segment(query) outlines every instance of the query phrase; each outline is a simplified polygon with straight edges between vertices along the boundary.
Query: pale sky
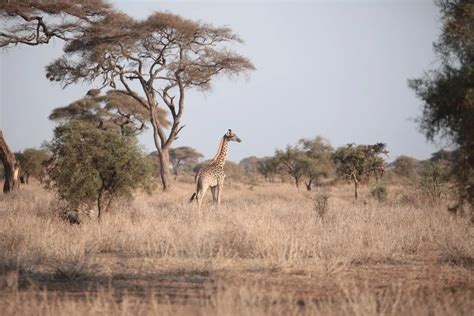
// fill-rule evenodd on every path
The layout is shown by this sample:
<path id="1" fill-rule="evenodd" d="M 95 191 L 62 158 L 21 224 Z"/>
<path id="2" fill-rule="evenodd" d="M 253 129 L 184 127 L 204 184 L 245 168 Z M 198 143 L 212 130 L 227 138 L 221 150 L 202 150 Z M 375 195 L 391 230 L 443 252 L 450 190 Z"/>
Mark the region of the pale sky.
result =
<path id="1" fill-rule="evenodd" d="M 426 141 L 412 120 L 421 114 L 421 103 L 407 85 L 407 79 L 421 76 L 424 71 L 434 67 L 435 57 L 432 46 L 439 33 L 438 10 L 431 0 L 393 1 L 386 0 L 294 1 L 128 1 L 111 1 L 121 10 L 137 18 L 144 18 L 153 11 L 166 11 L 219 26 L 230 26 L 246 43 L 234 47 L 238 52 L 250 58 L 257 68 L 249 77 L 236 80 L 222 77 L 214 81 L 213 90 L 204 94 L 195 91 L 188 93 L 185 113 L 182 121 L 186 125 L 174 147 L 186 145 L 194 147 L 208 158 L 214 156 L 220 138 L 229 127 L 242 139 L 242 143 L 231 144 L 229 158 L 237 162 L 246 156 L 272 156 L 275 150 L 295 143 L 300 139 L 320 135 L 329 139 L 334 147 L 353 142 L 364 144 L 379 142 L 387 143 L 391 160 L 404 153 L 424 160 L 439 148 Z M 47 117 L 55 107 L 66 105 L 84 95 L 90 87 L 81 84 L 63 89 L 58 84 L 49 82 L 45 77 L 44 66 L 61 55 L 62 42 L 57 41 L 51 44 L 39 47 L 20 46 L 0 52 L 0 127 L 13 151 L 39 146 L 43 141 L 51 139 L 54 125 Z M 140 135 L 140 141 L 149 152 L 154 150 L 151 132 Z"/>

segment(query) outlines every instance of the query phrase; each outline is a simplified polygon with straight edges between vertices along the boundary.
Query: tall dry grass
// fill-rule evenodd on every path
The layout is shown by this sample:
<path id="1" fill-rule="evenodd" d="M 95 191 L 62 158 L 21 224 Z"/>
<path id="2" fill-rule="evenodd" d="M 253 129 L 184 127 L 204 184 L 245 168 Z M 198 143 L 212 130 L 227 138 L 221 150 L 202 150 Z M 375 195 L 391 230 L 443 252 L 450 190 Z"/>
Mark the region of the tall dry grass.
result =
<path id="1" fill-rule="evenodd" d="M 341 186 L 333 189 L 329 194 L 329 210 L 323 219 L 316 214 L 313 203 L 292 187 L 284 185 L 262 185 L 250 190 L 246 186 L 234 185 L 225 191 L 223 205 L 220 209 L 213 208 L 209 201 L 200 213 L 194 204 L 188 204 L 188 198 L 193 186 L 180 184 L 170 193 L 155 192 L 151 197 L 141 193 L 132 201 L 119 201 L 100 224 L 93 219 L 83 225 L 73 226 L 60 220 L 54 210 L 53 196 L 36 188 L 0 197 L 0 250 L 3 260 L 26 271 L 38 268 L 58 268 L 64 266 L 94 266 L 92 257 L 97 254 L 104 253 L 119 254 L 125 257 L 148 257 L 170 259 L 210 260 L 214 261 L 240 259 L 251 260 L 265 267 L 294 267 L 302 269 L 374 262 L 391 262 L 402 261 L 419 252 L 437 252 L 448 259 L 474 258 L 473 227 L 465 219 L 450 216 L 443 205 L 420 207 L 396 202 L 382 204 L 368 198 L 364 201 L 354 202 L 351 196 L 350 187 Z"/>

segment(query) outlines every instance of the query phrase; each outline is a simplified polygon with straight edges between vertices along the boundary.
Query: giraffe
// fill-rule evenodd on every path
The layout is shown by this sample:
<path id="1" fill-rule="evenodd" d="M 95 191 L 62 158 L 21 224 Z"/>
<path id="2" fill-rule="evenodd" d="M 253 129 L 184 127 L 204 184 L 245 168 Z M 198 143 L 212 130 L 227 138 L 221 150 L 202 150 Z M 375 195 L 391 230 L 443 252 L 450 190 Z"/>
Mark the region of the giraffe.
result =
<path id="1" fill-rule="evenodd" d="M 17 161 L 14 166 L 13 179 L 13 187 L 16 187 L 18 190 L 20 187 L 20 182 L 19 177 L 20 169 L 20 165 Z"/>
<path id="2" fill-rule="evenodd" d="M 212 160 L 209 165 L 199 170 L 195 177 L 196 187 L 196 192 L 191 196 L 190 203 L 195 199 L 197 200 L 199 210 L 200 209 L 205 194 L 208 188 L 211 188 L 212 198 L 213 196 L 213 202 L 217 202 L 218 207 L 220 204 L 220 198 L 225 177 L 224 170 L 224 165 L 227 159 L 228 143 L 231 141 L 241 142 L 241 140 L 230 128 L 220 141 L 219 147 L 215 156 Z"/>

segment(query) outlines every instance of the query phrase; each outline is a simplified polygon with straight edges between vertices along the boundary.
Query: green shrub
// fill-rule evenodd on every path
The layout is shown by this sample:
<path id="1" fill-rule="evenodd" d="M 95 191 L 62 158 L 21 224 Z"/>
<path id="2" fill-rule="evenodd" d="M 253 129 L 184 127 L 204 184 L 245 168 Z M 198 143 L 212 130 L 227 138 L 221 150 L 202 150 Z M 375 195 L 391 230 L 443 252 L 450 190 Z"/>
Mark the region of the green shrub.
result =
<path id="1" fill-rule="evenodd" d="M 90 205 L 94 203 L 97 205 L 99 219 L 102 211 L 107 209 L 114 197 L 121 196 L 130 196 L 134 189 L 141 188 L 150 189 L 152 169 L 152 163 L 139 148 L 138 143 L 135 137 L 122 135 L 115 130 L 103 130 L 95 127 L 89 123 L 73 120 L 66 124 L 58 126 L 55 130 L 53 140 L 47 145 L 54 157 L 53 162 L 48 171 L 51 180 L 48 185 L 49 188 L 54 189 L 58 192 L 60 199 L 67 201 L 70 208 L 75 209 L 85 204 Z"/>
<path id="2" fill-rule="evenodd" d="M 388 192 L 386 187 L 385 184 L 376 184 L 371 190 L 370 195 L 378 201 L 380 202 L 384 202 L 386 201 L 388 196 Z"/>
<path id="3" fill-rule="evenodd" d="M 424 165 L 421 173 L 421 177 L 419 187 L 422 193 L 427 196 L 433 201 L 439 200 L 447 191 L 447 184 L 450 178 L 451 169 L 445 162 L 439 161 L 427 161 Z"/>

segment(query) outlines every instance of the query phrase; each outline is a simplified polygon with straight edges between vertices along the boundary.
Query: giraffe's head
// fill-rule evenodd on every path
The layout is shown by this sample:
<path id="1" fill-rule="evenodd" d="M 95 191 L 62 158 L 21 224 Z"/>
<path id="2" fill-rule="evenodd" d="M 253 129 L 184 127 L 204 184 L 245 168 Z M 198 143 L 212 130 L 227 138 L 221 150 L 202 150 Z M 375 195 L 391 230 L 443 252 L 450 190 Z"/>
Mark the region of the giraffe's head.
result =
<path id="1" fill-rule="evenodd" d="M 235 133 L 234 134 L 230 128 L 224 136 L 224 139 L 228 141 L 234 141 L 241 142 L 241 140 Z"/>

